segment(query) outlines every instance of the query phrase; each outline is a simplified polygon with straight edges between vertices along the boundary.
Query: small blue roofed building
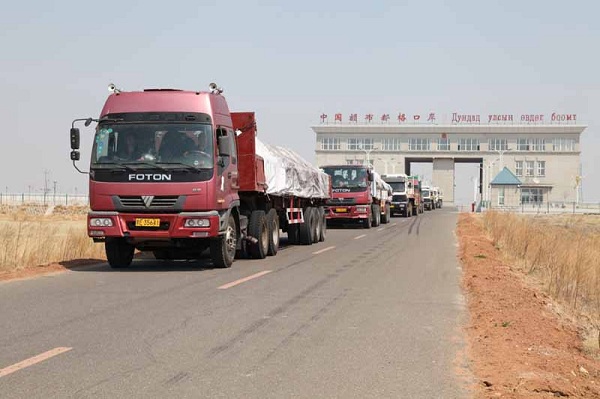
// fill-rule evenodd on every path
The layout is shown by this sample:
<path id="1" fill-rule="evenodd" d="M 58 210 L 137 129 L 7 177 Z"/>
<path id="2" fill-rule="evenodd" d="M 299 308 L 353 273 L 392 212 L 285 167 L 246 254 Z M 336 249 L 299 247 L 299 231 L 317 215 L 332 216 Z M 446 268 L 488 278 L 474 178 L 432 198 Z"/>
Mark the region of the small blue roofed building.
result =
<path id="1" fill-rule="evenodd" d="M 522 183 L 517 176 L 506 167 L 504 167 L 490 183 L 490 201 L 491 199 L 490 208 L 516 207 L 521 204 L 521 194 L 520 190 Z"/>

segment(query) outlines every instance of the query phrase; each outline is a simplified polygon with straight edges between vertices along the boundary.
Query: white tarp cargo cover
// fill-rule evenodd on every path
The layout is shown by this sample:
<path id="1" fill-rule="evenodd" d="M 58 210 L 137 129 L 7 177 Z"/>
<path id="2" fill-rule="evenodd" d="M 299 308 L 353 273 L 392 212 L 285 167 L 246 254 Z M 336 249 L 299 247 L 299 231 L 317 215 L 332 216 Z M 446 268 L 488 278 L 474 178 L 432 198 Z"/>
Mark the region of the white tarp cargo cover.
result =
<path id="1" fill-rule="evenodd" d="M 267 187 L 267 194 L 282 196 L 294 196 L 306 198 L 329 198 L 329 176 L 305 160 L 299 155 L 293 151 L 283 147 L 270 145 L 263 143 L 257 138 L 256 141 L 256 153 L 264 159 L 264 164 Z"/>

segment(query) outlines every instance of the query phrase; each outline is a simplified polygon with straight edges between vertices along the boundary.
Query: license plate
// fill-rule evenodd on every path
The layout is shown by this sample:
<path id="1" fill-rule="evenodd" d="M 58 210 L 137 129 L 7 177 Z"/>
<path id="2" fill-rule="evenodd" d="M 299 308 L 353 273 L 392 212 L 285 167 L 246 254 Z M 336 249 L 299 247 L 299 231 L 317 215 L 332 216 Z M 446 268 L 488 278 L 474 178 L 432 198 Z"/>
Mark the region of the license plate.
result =
<path id="1" fill-rule="evenodd" d="M 395 205 L 390 205 L 390 208 L 395 208 Z"/>
<path id="2" fill-rule="evenodd" d="M 335 208 L 335 212 L 338 213 L 343 213 L 347 212 L 347 208 Z"/>
<path id="3" fill-rule="evenodd" d="M 136 218 L 135 221 L 135 226 L 138 227 L 159 227 L 160 225 L 160 219 L 146 218 Z"/>

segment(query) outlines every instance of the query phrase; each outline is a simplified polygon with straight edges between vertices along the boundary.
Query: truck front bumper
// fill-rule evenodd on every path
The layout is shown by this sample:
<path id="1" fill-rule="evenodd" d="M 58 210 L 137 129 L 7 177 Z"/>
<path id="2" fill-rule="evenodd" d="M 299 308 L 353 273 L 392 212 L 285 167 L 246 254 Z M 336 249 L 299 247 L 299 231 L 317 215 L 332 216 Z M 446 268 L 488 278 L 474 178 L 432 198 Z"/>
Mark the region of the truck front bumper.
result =
<path id="1" fill-rule="evenodd" d="M 326 219 L 330 222 L 342 222 L 357 221 L 364 220 L 370 217 L 369 206 L 328 206 L 325 213 Z"/>
<path id="2" fill-rule="evenodd" d="M 88 235 L 96 240 L 101 240 L 107 237 L 124 237 L 129 238 L 133 241 L 154 240 L 167 240 L 175 238 L 207 238 L 219 236 L 219 227 L 220 219 L 218 211 L 200 212 L 184 212 L 176 214 L 158 214 L 124 213 L 109 211 L 93 211 L 88 213 L 87 224 Z M 186 220 L 192 220 L 195 222 L 189 222 L 186 227 Z"/>
<path id="3" fill-rule="evenodd" d="M 390 210 L 391 214 L 402 214 L 406 212 L 407 207 L 407 203 L 392 203 L 390 206 Z"/>

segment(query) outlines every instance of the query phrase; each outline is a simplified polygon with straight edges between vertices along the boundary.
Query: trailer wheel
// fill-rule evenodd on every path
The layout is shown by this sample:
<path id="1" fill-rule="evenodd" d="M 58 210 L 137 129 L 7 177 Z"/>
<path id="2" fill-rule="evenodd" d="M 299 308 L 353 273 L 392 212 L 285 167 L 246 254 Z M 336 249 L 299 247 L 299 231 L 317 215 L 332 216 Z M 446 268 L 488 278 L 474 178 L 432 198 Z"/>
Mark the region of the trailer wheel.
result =
<path id="1" fill-rule="evenodd" d="M 372 227 L 372 214 L 370 215 L 368 215 L 368 217 L 364 219 L 364 228 L 369 229 Z"/>
<path id="2" fill-rule="evenodd" d="M 374 227 L 378 227 L 380 224 L 381 216 L 380 209 L 379 205 L 372 205 L 372 211 L 373 221 L 372 226 Z"/>
<path id="3" fill-rule="evenodd" d="M 230 215 L 228 219 L 226 229 L 224 234 L 215 239 L 210 242 L 210 255 L 214 265 L 219 268 L 227 268 L 231 267 L 236 255 L 237 234 L 236 223 L 233 215 Z"/>
<path id="4" fill-rule="evenodd" d="M 317 208 L 312 206 L 311 210 L 312 216 L 312 223 L 313 225 L 312 236 L 313 243 L 318 243 L 321 235 L 322 226 L 322 222 Z"/>
<path id="5" fill-rule="evenodd" d="M 390 204 L 386 204 L 384 213 L 381 218 L 381 222 L 382 224 L 386 224 L 390 222 L 391 216 Z"/>
<path id="6" fill-rule="evenodd" d="M 269 238 L 269 242 L 267 255 L 272 256 L 276 255 L 278 251 L 279 243 L 280 239 L 279 230 L 279 217 L 275 209 L 272 209 L 268 212 L 267 217 L 268 230 Z"/>
<path id="7" fill-rule="evenodd" d="M 269 230 L 266 216 L 264 211 L 260 210 L 256 210 L 251 212 L 248 228 L 248 234 L 258 241 L 254 243 L 248 243 L 249 254 L 256 259 L 262 259 L 266 257 L 269 249 Z"/>
<path id="8" fill-rule="evenodd" d="M 321 222 L 321 227 L 319 239 L 320 242 L 324 242 L 326 238 L 327 229 L 327 225 L 325 213 L 323 207 L 318 207 L 317 209 L 319 217 L 319 219 Z"/>
<path id="9" fill-rule="evenodd" d="M 313 242 L 313 213 L 311 207 L 306 207 L 303 211 L 304 219 L 304 223 L 299 223 L 299 243 L 303 245 L 311 245 Z"/>
<path id="10" fill-rule="evenodd" d="M 107 238 L 105 245 L 105 250 L 107 258 L 109 265 L 113 268 L 124 268 L 129 267 L 131 263 L 134 255 L 135 247 L 127 242 L 124 238 Z"/>
<path id="11" fill-rule="evenodd" d="M 288 240 L 288 244 L 291 245 L 298 245 L 299 243 L 299 224 L 288 224 L 287 232 Z"/>

